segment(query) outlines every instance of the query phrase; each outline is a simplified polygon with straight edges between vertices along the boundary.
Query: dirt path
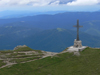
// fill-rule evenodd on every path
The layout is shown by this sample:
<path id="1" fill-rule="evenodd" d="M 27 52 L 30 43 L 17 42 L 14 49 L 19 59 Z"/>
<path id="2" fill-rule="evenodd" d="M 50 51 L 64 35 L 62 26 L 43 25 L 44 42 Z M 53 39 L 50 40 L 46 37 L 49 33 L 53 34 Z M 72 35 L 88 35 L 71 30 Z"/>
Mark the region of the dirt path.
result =
<path id="1" fill-rule="evenodd" d="M 48 52 L 42 51 L 44 55 L 45 56 L 40 57 L 42 58 L 38 58 L 41 59 L 45 58 L 49 56 L 53 56 L 59 53 Z M 3 60 L 5 61 L 3 62 L 7 64 L 1 67 L 0 68 L 0 69 L 6 67 L 10 67 L 15 64 L 18 64 L 14 62 L 14 63 L 9 62 L 10 58 L 9 60 Z M 29 62 L 33 61 L 38 60 L 38 59 L 33 59 L 35 60 L 31 60 L 24 62 L 20 62 L 23 63 Z"/>

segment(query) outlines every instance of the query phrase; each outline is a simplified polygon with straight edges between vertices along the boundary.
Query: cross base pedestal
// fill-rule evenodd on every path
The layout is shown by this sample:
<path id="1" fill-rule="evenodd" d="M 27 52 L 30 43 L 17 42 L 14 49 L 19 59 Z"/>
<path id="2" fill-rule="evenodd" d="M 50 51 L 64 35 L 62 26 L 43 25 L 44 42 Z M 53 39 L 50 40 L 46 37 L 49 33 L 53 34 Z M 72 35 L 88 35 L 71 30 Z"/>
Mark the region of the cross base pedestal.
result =
<path id="1" fill-rule="evenodd" d="M 74 44 L 73 48 L 74 47 L 78 48 L 79 46 L 79 48 L 82 47 L 82 41 L 80 40 L 81 41 L 77 41 L 75 38 Z"/>

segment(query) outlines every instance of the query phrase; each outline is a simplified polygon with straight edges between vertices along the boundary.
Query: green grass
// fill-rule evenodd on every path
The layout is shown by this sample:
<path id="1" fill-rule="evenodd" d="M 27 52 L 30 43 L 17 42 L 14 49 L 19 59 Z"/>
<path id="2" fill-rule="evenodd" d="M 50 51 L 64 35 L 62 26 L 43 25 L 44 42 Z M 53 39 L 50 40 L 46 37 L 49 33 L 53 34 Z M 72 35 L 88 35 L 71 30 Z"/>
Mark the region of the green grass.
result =
<path id="1" fill-rule="evenodd" d="M 35 55 L 36 54 L 32 55 L 18 55 L 20 56 L 16 55 L 6 55 L 7 58 L 23 58 L 34 57 L 43 56 L 43 54 Z"/>
<path id="2" fill-rule="evenodd" d="M 8 50 L 4 51 L 0 51 L 0 54 L 12 53 L 13 53 L 13 50 Z"/>
<path id="3" fill-rule="evenodd" d="M 22 64 L 22 63 L 14 65 L 10 67 L 6 67 L 2 69 L 0 69 L 0 75 L 100 75 L 100 49 L 93 49 L 88 47 L 88 49 L 87 47 L 84 51 L 80 52 L 81 56 L 76 56 L 72 53 L 67 53 L 59 54 L 54 57 L 53 58 L 49 57 L 42 59 L 37 60 L 35 61 L 29 62 Z"/>
<path id="4" fill-rule="evenodd" d="M 30 57 L 32 58 L 28 58 L 18 59 L 14 59 L 9 62 L 13 62 L 12 63 L 14 62 L 19 63 L 28 61 L 38 59 L 41 57 Z"/>
<path id="5" fill-rule="evenodd" d="M 40 54 L 38 55 L 24 55 L 16 56 L 8 55 L 5 57 L 10 58 L 24 58 L 37 57 L 42 57 L 43 55 L 44 54 Z"/>
<path id="6" fill-rule="evenodd" d="M 0 67 L 4 65 L 6 64 L 2 61 L 4 60 L 0 60 Z"/>
<path id="7" fill-rule="evenodd" d="M 22 55 L 25 55 L 25 53 L 13 53 L 9 55 L 13 56 Z"/>
<path id="8" fill-rule="evenodd" d="M 28 47 L 22 47 L 24 48 L 19 48 L 16 50 L 14 50 L 14 52 L 18 52 L 29 51 L 35 51 L 39 53 L 42 53 L 41 50 L 35 50 Z"/>
<path id="9" fill-rule="evenodd" d="M 17 52 L 18 50 L 18 52 L 21 51 L 32 51 L 34 50 L 28 47 L 24 47 L 22 48 L 18 48 L 17 50 L 13 50 Z"/>
<path id="10" fill-rule="evenodd" d="M 35 57 L 39 55 L 23 55 L 21 56 L 16 56 L 13 58 L 22 58 L 31 57 Z"/>
<path id="11" fill-rule="evenodd" d="M 13 58 L 22 57 L 26 56 L 25 53 L 11 53 L 10 55 L 6 55 L 7 58 Z"/>

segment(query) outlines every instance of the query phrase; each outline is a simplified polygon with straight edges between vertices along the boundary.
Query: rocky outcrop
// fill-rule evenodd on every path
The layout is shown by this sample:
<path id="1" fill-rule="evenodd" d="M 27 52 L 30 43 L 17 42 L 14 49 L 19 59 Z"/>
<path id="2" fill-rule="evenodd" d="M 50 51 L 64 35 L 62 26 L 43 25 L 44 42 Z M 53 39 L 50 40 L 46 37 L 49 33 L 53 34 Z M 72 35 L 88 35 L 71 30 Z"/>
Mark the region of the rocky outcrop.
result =
<path id="1" fill-rule="evenodd" d="M 19 48 L 28 47 L 26 45 L 22 45 L 24 46 L 20 45 L 14 48 L 14 50 L 17 50 Z"/>

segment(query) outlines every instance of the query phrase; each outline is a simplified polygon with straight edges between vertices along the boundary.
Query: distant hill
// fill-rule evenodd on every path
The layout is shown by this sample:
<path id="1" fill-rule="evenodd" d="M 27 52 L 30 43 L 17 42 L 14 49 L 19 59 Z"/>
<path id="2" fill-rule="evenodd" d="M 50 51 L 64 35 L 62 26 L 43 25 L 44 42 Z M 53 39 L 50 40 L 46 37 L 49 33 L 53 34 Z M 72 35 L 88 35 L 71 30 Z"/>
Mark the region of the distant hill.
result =
<path id="1" fill-rule="evenodd" d="M 25 21 L 26 22 L 30 22 L 30 24 L 33 23 L 33 24 L 37 24 L 38 22 L 45 23 L 50 23 L 52 26 L 52 22 L 55 26 L 56 23 L 56 26 L 60 26 L 58 25 L 62 26 L 60 25 L 66 26 L 70 24 L 72 24 L 76 23 L 76 20 L 79 19 L 81 23 L 82 22 L 94 20 L 100 20 L 100 13 L 98 12 L 66 12 L 64 13 L 60 13 L 52 15 L 48 14 L 43 14 L 34 16 L 30 16 L 19 18 L 4 19 L 0 19 L 1 23 L 1 24 L 5 24 L 17 22 Z M 46 24 L 44 25 L 43 23 L 42 26 L 48 26 Z"/>
<path id="2" fill-rule="evenodd" d="M 48 14 L 44 14 L 33 16 L 28 16 L 20 18 L 3 19 L 0 19 L 0 26 L 18 26 L 31 27 L 29 28 L 33 27 L 35 28 L 46 29 L 44 30 L 49 29 L 62 28 L 74 30 L 76 29 L 72 26 L 75 25 L 76 25 L 76 20 L 79 19 L 80 23 L 80 25 L 83 25 L 83 28 L 79 29 L 82 31 L 96 36 L 100 36 L 100 24 L 99 26 L 100 22 L 100 13 L 98 12 L 64 12 L 66 13 L 61 13 L 52 15 Z"/>
<path id="3" fill-rule="evenodd" d="M 80 28 L 80 31 L 87 33 L 91 35 L 98 36 L 100 37 L 100 20 L 93 20 L 89 21 L 86 21 L 79 24 L 83 26 L 83 28 Z M 72 30 L 76 30 L 75 29 L 73 26 Z"/>
<path id="4" fill-rule="evenodd" d="M 4 27 L 0 27 L 0 42 L 1 40 L 0 45 L 0 50 L 3 49 L 12 49 L 16 46 L 14 45 L 18 46 L 16 45 L 20 45 L 20 44 L 16 44 L 17 41 L 20 43 L 19 39 L 20 40 L 21 40 L 27 37 L 32 35 L 37 34 L 37 33 L 42 31 L 42 29 L 32 28 L 28 27 L 30 28 L 26 27 L 17 26 L 19 27 L 17 27 L 11 26 L 8 26 Z"/>
<path id="5" fill-rule="evenodd" d="M 5 11 L 0 11 L 0 19 L 6 19 L 15 18 L 19 18 L 29 16 L 33 16 L 43 14 L 49 14 L 53 15 L 59 13 L 63 13 L 67 11 L 48 11 L 42 12 L 44 11 L 41 12 L 37 11 L 39 12 L 33 11 L 21 10 L 17 11 L 19 10 L 16 11 L 12 10 L 7 10 Z"/>
<path id="6" fill-rule="evenodd" d="M 56 52 L 60 52 L 65 49 L 65 48 L 73 45 L 74 43 L 74 39 L 76 39 L 76 31 L 69 30 L 65 29 L 58 28 L 56 29 L 46 30 L 36 29 L 19 27 L 9 27 L 5 28 L 3 30 L 3 27 L 1 32 L 0 30 L 0 48 L 1 50 L 6 49 L 12 49 L 18 45 L 24 45 L 24 44 L 34 49 L 41 50 Z M 100 47 L 100 37 L 93 36 L 86 33 L 80 32 L 80 39 L 82 40 L 82 44 L 86 46 L 95 47 Z"/>
<path id="7" fill-rule="evenodd" d="M 39 49 L 43 50 L 55 52 L 60 52 L 65 49 L 65 48 L 73 45 L 74 43 L 74 39 L 76 39 L 76 31 L 74 31 L 63 29 L 55 29 L 51 30 L 46 30 L 39 33 L 34 36 L 31 36 L 27 38 L 22 41 L 23 40 L 20 40 L 22 44 L 24 43 L 30 47 L 33 48 L 38 49 L 41 50 Z M 82 44 L 86 46 L 95 47 L 100 47 L 100 37 L 93 36 L 86 33 L 80 32 L 80 39 L 82 40 Z M 24 41 L 25 40 L 27 41 Z"/>

